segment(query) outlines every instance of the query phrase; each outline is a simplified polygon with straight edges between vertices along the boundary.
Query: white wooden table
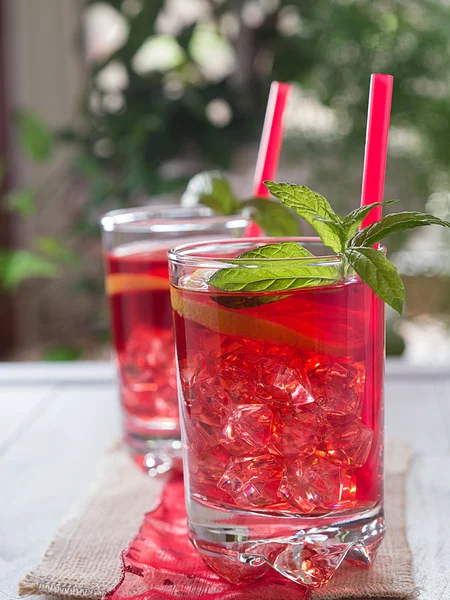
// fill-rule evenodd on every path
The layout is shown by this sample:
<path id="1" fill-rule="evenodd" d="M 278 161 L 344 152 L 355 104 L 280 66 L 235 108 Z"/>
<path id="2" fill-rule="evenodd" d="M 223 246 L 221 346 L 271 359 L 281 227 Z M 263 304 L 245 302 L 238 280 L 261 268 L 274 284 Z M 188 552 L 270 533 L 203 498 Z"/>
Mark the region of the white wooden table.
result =
<path id="1" fill-rule="evenodd" d="M 0 597 L 17 598 L 17 584 L 24 574 L 39 561 L 60 522 L 75 503 L 82 499 L 95 473 L 96 465 L 105 449 L 120 430 L 113 370 L 109 363 L 37 364 L 5 364 L 0 364 Z M 416 452 L 408 483 L 408 516 L 409 538 L 414 557 L 415 576 L 421 600 L 450 600 L 450 368 L 423 368 L 408 366 L 398 362 L 388 362 L 386 386 L 386 415 L 387 435 L 392 438 L 411 441 Z"/>

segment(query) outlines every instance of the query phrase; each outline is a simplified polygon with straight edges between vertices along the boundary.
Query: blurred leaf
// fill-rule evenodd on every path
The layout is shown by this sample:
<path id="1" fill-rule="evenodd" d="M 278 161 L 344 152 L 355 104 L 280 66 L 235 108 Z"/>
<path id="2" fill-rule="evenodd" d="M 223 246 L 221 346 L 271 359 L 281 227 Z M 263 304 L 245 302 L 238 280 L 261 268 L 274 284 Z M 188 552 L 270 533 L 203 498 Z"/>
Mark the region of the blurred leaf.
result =
<path id="1" fill-rule="evenodd" d="M 53 347 L 48 350 L 44 353 L 43 360 L 48 362 L 71 361 L 77 360 L 81 356 L 82 352 L 81 348 L 71 347 Z"/>
<path id="2" fill-rule="evenodd" d="M 40 161 L 48 160 L 52 156 L 53 150 L 53 137 L 51 132 L 40 118 L 32 112 L 25 110 L 21 110 L 16 113 L 16 119 L 20 144 L 23 149 L 33 160 Z"/>
<path id="3" fill-rule="evenodd" d="M 80 173 L 86 177 L 90 178 L 94 178 L 102 175 L 102 170 L 98 162 L 89 155 L 84 153 L 76 157 L 75 164 L 75 168 L 80 171 Z"/>
<path id="4" fill-rule="evenodd" d="M 202 204 L 211 208 L 216 214 L 223 215 L 229 215 L 236 214 L 239 210 L 239 203 L 237 198 L 232 189 L 226 176 L 219 171 L 204 171 L 194 176 L 189 182 L 185 192 L 181 199 L 181 205 L 188 207 L 196 206 Z"/>
<path id="5" fill-rule="evenodd" d="M 54 262 L 74 266 L 78 265 L 80 262 L 80 257 L 72 250 L 62 244 L 56 239 L 52 237 L 37 237 L 36 244 L 37 248 L 40 252 L 53 260 Z"/>
<path id="6" fill-rule="evenodd" d="M 103 62 L 94 65 L 93 71 L 96 74 L 112 61 L 118 59 L 129 63 L 146 40 L 153 34 L 155 34 L 154 25 L 157 18 L 164 5 L 164 0 L 153 0 L 142 3 L 142 8 L 135 17 L 130 20 L 130 28 L 127 40 L 117 51 L 107 57 Z M 120 0 L 109 1 L 119 12 L 123 2 Z"/>
<path id="7" fill-rule="evenodd" d="M 35 211 L 35 195 L 29 190 L 24 189 L 13 191 L 5 195 L 3 199 L 3 204 L 8 211 L 13 212 L 25 217 L 32 215 Z"/>
<path id="8" fill-rule="evenodd" d="M 25 250 L 8 251 L 2 250 L 0 253 L 0 286 L 6 290 L 14 290 L 24 281 L 29 279 L 38 277 L 51 278 L 57 277 L 59 273 L 57 266 L 50 262 L 45 260 L 30 252 Z"/>
<path id="9" fill-rule="evenodd" d="M 266 234 L 270 236 L 294 236 L 301 235 L 302 231 L 300 223 L 295 213 L 287 208 L 279 202 L 269 199 L 255 198 L 242 203 L 242 207 L 249 207 L 251 210 L 251 214 L 254 221 L 259 224 Z"/>

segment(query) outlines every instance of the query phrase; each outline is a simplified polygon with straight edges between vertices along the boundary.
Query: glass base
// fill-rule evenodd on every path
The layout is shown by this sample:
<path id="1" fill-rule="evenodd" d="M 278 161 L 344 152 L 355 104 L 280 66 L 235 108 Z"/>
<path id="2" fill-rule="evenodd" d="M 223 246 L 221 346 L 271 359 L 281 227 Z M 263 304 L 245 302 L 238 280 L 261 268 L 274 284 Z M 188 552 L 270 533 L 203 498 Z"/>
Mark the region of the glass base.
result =
<path id="1" fill-rule="evenodd" d="M 165 473 L 171 469 L 182 470 L 182 466 L 181 451 L 182 447 L 178 428 L 171 420 L 172 427 L 162 427 L 160 422 L 141 422 L 137 423 L 136 419 L 124 418 L 124 442 L 130 453 L 135 463 L 150 476 L 155 476 Z"/>
<path id="2" fill-rule="evenodd" d="M 211 508 L 191 499 L 189 523 L 191 540 L 204 561 L 221 576 L 234 584 L 247 584 L 261 577 L 271 568 L 296 583 L 316 588 L 323 586 L 329 581 L 344 560 L 356 566 L 367 568 L 371 566 L 385 532 L 383 509 L 382 504 L 360 513 L 308 518 L 266 516 L 259 514 Z"/>

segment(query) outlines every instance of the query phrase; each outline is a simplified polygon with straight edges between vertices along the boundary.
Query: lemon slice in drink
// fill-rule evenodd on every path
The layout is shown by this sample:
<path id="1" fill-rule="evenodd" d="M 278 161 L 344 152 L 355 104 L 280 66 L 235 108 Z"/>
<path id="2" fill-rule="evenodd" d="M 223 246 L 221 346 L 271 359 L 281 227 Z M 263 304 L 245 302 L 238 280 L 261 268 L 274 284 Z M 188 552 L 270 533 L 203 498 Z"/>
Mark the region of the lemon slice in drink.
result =
<path id="1" fill-rule="evenodd" d="M 181 316 L 220 334 L 241 337 L 247 339 L 267 342 L 277 345 L 286 345 L 307 350 L 329 354 L 336 356 L 347 356 L 355 349 L 319 339 L 313 339 L 281 324 L 223 308 L 219 306 L 200 302 L 191 298 L 183 297 L 183 293 L 177 288 L 171 286 L 171 299 L 173 309 Z"/>
<path id="2" fill-rule="evenodd" d="M 169 290 L 169 280 L 162 277 L 152 276 L 143 274 L 123 273 L 115 273 L 107 276 L 105 283 L 107 295 L 112 295 L 125 292 L 149 290 Z"/>

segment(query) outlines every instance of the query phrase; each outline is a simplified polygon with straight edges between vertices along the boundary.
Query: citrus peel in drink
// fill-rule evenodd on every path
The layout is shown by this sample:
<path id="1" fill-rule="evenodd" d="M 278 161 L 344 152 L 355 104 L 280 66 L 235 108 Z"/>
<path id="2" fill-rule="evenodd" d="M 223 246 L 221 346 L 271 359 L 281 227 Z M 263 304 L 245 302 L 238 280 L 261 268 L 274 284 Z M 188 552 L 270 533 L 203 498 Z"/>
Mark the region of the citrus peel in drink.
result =
<path id="1" fill-rule="evenodd" d="M 220 307 L 216 304 L 199 301 L 189 297 L 176 287 L 171 286 L 171 299 L 173 310 L 183 317 L 220 334 L 240 337 L 245 339 L 269 342 L 275 345 L 283 345 L 330 354 L 334 356 L 347 356 L 356 349 L 344 345 L 309 337 L 285 325 L 240 312 Z"/>
<path id="2" fill-rule="evenodd" d="M 106 291 L 109 296 L 120 293 L 136 291 L 151 290 L 169 290 L 169 280 L 162 277 L 153 276 L 146 274 L 122 273 L 115 273 L 107 276 L 106 281 Z"/>

